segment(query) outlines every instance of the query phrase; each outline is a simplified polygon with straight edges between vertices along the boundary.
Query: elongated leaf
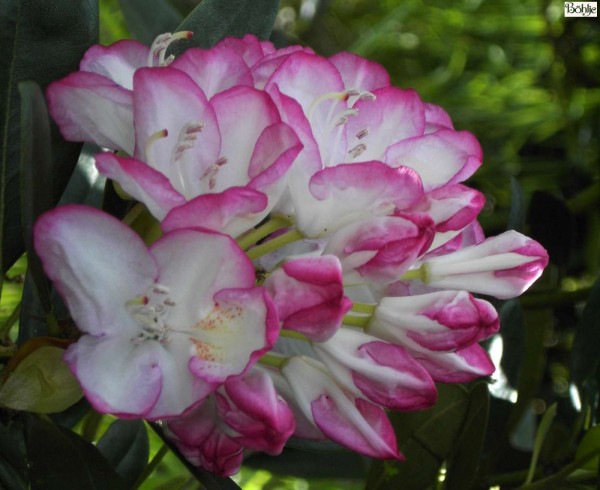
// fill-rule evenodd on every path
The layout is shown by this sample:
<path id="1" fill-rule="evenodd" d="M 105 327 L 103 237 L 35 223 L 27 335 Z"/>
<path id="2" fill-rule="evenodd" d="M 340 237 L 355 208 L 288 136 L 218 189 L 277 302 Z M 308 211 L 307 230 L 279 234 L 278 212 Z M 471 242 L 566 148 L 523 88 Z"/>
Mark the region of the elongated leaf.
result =
<path id="1" fill-rule="evenodd" d="M 54 203 L 52 187 L 47 184 L 52 181 L 53 165 L 49 121 L 45 101 L 41 90 L 38 84 L 32 81 L 19 83 L 19 91 L 21 99 L 21 218 L 25 248 L 28 255 L 28 264 L 32 279 L 36 287 L 41 304 L 45 312 L 49 313 L 51 309 L 50 291 L 47 279 L 44 273 L 39 259 L 34 249 L 32 231 L 35 220 L 44 212 L 51 208 Z"/>
<path id="2" fill-rule="evenodd" d="M 149 450 L 149 442 L 146 427 L 141 420 L 117 420 L 110 426 L 102 437 L 98 442 L 97 447 L 110 463 L 116 471 L 130 487 L 135 483 L 144 470 L 148 462 Z"/>
<path id="3" fill-rule="evenodd" d="M 507 229 L 523 232 L 525 225 L 525 201 L 522 187 L 514 177 L 511 177 L 511 206 L 509 216 Z"/>
<path id="4" fill-rule="evenodd" d="M 450 490 L 464 490 L 472 487 L 476 477 L 481 455 L 487 423 L 489 408 L 489 392 L 486 383 L 478 383 L 471 389 L 469 399 L 469 406 L 464 425 L 447 466 L 445 489 Z"/>
<path id="5" fill-rule="evenodd" d="M 24 251 L 21 229 L 19 172 L 20 150 L 20 102 L 17 88 L 20 81 L 35 80 L 43 89 L 52 81 L 63 77 L 72 71 L 76 70 L 85 50 L 98 39 L 98 9 L 96 0 L 3 0 L 0 4 L 0 51 L 3 55 L 0 71 L 0 193 L 0 247 L 0 270 L 5 271 Z M 54 126 L 51 135 L 53 151 L 53 183 L 45 182 L 48 186 L 52 185 L 52 197 L 57 201 L 77 160 L 80 145 L 64 142 Z"/>
<path id="6" fill-rule="evenodd" d="M 599 365 L 600 339 L 600 278 L 598 278 L 594 284 L 590 293 L 585 307 L 580 320 L 577 326 L 571 356 L 571 380 L 579 385 L 580 389 L 589 380 L 593 378 Z"/>
<path id="7" fill-rule="evenodd" d="M 279 5 L 279 0 L 203 0 L 178 27 L 176 31 L 193 31 L 194 37 L 189 41 L 182 41 L 173 44 L 172 52 L 177 55 L 192 46 L 204 48 L 209 48 L 225 37 L 230 36 L 240 37 L 250 33 L 261 39 L 267 39 L 272 30 Z"/>
<path id="8" fill-rule="evenodd" d="M 32 415 L 27 418 L 26 429 L 26 443 L 31 490 L 80 490 L 84 488 L 91 490 L 125 490 L 126 486 L 99 451 L 93 446 L 71 431 L 57 426 L 45 419 Z"/>
<path id="9" fill-rule="evenodd" d="M 10 429 L 0 424 L 0 488 L 11 490 L 24 490 L 28 488 L 26 481 L 27 465 L 24 452 L 22 430 L 19 424 L 12 423 Z"/>
<path id="10" fill-rule="evenodd" d="M 134 37 L 143 43 L 150 45 L 158 34 L 174 31 L 178 25 L 182 22 L 183 18 L 175 8 L 167 0 L 118 0 L 128 28 Z"/>

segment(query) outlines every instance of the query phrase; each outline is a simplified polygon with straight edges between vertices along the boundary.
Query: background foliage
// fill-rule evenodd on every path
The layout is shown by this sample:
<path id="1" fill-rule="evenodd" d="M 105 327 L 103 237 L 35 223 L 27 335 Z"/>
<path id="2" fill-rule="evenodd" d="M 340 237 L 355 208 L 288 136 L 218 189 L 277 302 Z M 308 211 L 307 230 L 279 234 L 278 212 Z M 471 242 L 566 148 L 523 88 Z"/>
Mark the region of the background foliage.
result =
<path id="1" fill-rule="evenodd" d="M 204 0 L 200 6 L 193 0 L 118 0 L 80 1 L 0 0 L 0 46 L 6 57 L 0 67 L 0 205 L 3 283 L 0 307 L 0 424 L 0 488 L 17 489 L 146 488 L 191 489 L 195 488 L 348 489 L 368 487 L 372 489 L 565 488 L 597 488 L 600 447 L 599 411 L 600 359 L 600 25 L 597 18 L 563 18 L 563 2 L 544 0 L 422 0 L 281 0 Z M 157 33 L 175 29 L 184 21 L 196 31 L 195 42 L 206 47 L 225 35 L 252 32 L 266 37 L 275 19 L 272 39 L 279 46 L 300 42 L 327 56 L 345 49 L 378 61 L 388 69 L 396 86 L 417 88 L 423 99 L 444 106 L 458 128 L 474 132 L 484 148 L 485 164 L 468 184 L 485 192 L 487 203 L 480 220 L 489 235 L 516 228 L 543 243 L 552 260 L 542 279 L 520 299 L 496 303 L 502 318 L 502 333 L 490 342 L 489 350 L 502 367 L 492 380 L 464 386 L 440 386 L 440 403 L 425 412 L 392 414 L 406 463 L 373 462 L 352 454 L 291 445 L 280 458 L 252 455 L 235 481 L 217 478 L 187 466 L 160 438 L 160 429 L 139 421 L 127 422 L 95 414 L 83 400 L 55 415 L 39 415 L 50 406 L 70 406 L 79 396 L 66 390 L 51 360 L 73 329 L 32 256 L 16 260 L 30 245 L 29 229 L 36 216 L 58 202 L 85 202 L 117 213 L 121 204 L 93 171 L 89 148 L 64 143 L 48 121 L 40 88 L 76 69 L 82 53 L 99 38 L 103 45 L 128 36 L 149 43 Z M 34 381 L 43 395 L 35 405 L 13 388 Z"/>

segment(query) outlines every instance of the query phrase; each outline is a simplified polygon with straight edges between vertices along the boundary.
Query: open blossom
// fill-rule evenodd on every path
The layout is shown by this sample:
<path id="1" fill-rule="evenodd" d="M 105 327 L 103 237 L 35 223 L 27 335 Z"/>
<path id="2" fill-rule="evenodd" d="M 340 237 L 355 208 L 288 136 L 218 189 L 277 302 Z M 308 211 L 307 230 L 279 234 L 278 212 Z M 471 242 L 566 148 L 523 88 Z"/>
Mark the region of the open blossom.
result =
<path id="1" fill-rule="evenodd" d="M 87 397 L 97 410 L 122 416 L 155 419 L 179 415 L 195 406 L 231 376 L 241 374 L 274 343 L 278 332 L 278 322 L 272 302 L 264 289 L 254 286 L 254 270 L 249 260 L 229 237 L 210 231 L 181 230 L 164 236 L 148 249 L 135 233 L 115 218 L 90 208 L 72 205 L 58 208 L 42 216 L 36 224 L 34 234 L 36 250 L 43 262 L 45 270 L 63 297 L 75 322 L 84 335 L 67 350 L 65 359 L 82 386 Z"/>

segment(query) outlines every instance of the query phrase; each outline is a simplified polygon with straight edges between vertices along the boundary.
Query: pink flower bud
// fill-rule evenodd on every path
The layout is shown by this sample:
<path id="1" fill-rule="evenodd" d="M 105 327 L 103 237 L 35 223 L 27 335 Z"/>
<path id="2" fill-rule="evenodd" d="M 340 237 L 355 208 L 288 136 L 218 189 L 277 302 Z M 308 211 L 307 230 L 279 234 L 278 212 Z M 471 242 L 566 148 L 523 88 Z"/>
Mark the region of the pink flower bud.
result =
<path id="1" fill-rule="evenodd" d="M 290 260 L 284 263 L 282 267 L 271 274 L 266 281 L 265 285 L 274 300 L 283 328 L 297 331 L 314 340 L 323 341 L 332 336 L 337 330 L 341 324 L 343 317 L 352 306 L 351 301 L 345 296 L 342 281 L 341 265 L 336 256 L 326 256 L 299 258 Z"/>
<path id="2" fill-rule="evenodd" d="M 403 459 L 398 450 L 393 428 L 385 413 L 380 407 L 360 398 L 355 397 L 340 387 L 330 375 L 324 365 L 313 359 L 306 357 L 292 357 L 282 368 L 282 373 L 289 384 L 296 404 L 307 418 L 327 437 L 345 447 L 367 456 L 388 459 Z"/>
<path id="3" fill-rule="evenodd" d="M 358 396 L 364 396 L 373 402 L 390 409 L 407 410 L 423 409 L 432 406 L 437 397 L 436 388 L 430 376 L 401 346 L 379 340 L 360 331 L 343 328 L 336 335 L 326 342 L 312 344 L 315 350 L 338 382 Z"/>
<path id="4" fill-rule="evenodd" d="M 548 255 L 545 249 L 537 242 L 515 231 L 508 231 L 500 235 L 488 239 L 477 245 L 464 248 L 456 252 L 426 260 L 422 266 L 424 282 L 433 287 L 452 289 L 464 289 L 472 292 L 490 295 L 502 299 L 515 297 L 523 293 L 541 274 L 548 262 Z"/>

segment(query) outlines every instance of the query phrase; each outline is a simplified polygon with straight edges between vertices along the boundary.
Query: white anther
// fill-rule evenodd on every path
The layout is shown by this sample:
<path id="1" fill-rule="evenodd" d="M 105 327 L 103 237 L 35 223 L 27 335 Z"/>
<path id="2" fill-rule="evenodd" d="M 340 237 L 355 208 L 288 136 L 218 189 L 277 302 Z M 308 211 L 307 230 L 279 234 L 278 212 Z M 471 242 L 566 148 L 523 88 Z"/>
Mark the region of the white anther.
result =
<path id="1" fill-rule="evenodd" d="M 363 91 L 358 94 L 358 98 L 361 100 L 367 100 L 372 101 L 376 100 L 376 95 L 371 92 L 367 91 Z"/>
<path id="2" fill-rule="evenodd" d="M 170 293 L 170 289 L 166 286 L 158 284 L 155 284 L 152 290 L 153 293 L 162 295 L 166 295 Z"/>
<path id="3" fill-rule="evenodd" d="M 367 148 L 365 144 L 361 143 L 359 143 L 354 147 L 350 150 L 347 152 L 352 156 L 350 157 L 355 158 L 359 156 L 366 151 Z"/>
<path id="4" fill-rule="evenodd" d="M 147 65 L 151 67 L 154 66 L 154 61 L 155 57 L 158 58 L 157 66 L 167 66 L 174 60 L 174 56 L 165 57 L 167 49 L 172 42 L 182 39 L 190 39 L 194 34 L 190 31 L 182 31 L 173 34 L 169 33 L 163 33 L 156 37 L 151 46 L 148 54 Z"/>
<path id="5" fill-rule="evenodd" d="M 335 126 L 340 126 L 346 124 L 348 121 L 349 117 L 355 116 L 359 113 L 358 109 L 354 108 L 348 108 L 340 113 L 336 121 Z"/>

